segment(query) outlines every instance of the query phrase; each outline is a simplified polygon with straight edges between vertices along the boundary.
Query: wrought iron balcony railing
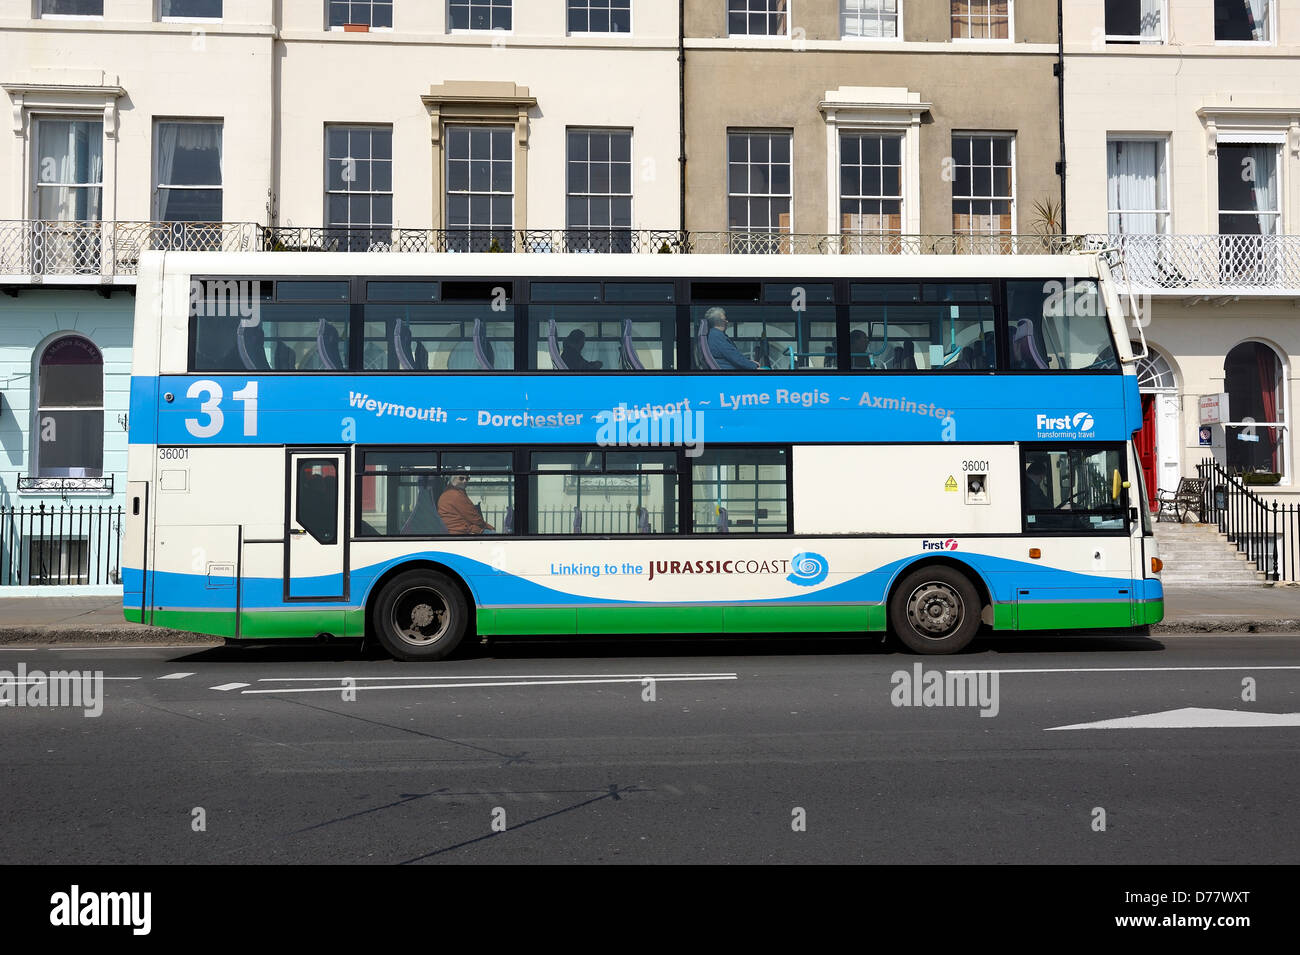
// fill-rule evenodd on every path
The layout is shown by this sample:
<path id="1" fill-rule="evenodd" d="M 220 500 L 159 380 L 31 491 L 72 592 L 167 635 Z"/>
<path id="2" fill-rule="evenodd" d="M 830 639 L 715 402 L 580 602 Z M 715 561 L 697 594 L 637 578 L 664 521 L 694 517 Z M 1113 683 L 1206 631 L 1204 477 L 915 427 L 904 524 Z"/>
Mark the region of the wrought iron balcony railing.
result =
<path id="1" fill-rule="evenodd" d="M 136 275 L 140 253 L 149 249 L 197 251 L 248 251 L 258 247 L 260 227 L 252 222 L 192 222 L 0 220 L 0 277 L 18 277 L 36 284 L 49 277 L 69 277 L 109 283 L 116 278 Z"/>
<path id="2" fill-rule="evenodd" d="M 107 283 L 136 275 L 140 253 L 148 249 L 196 251 L 302 251 L 586 253 L 927 255 L 932 254 L 1038 254 L 1113 247 L 1121 249 L 1132 290 L 1192 295 L 1283 294 L 1300 291 L 1300 235 L 982 235 L 792 234 L 765 232 L 682 232 L 667 230 L 550 230 L 369 228 L 262 226 L 255 223 L 77 222 L 0 220 L 0 281 L 40 283 L 49 277 Z"/>

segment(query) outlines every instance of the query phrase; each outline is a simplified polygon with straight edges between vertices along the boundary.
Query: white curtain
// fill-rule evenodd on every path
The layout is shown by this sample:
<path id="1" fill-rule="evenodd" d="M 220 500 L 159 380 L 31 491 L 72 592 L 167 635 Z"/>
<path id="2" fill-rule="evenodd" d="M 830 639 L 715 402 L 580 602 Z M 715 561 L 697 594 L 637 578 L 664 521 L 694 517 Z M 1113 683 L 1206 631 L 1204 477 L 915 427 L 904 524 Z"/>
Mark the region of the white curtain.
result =
<path id="1" fill-rule="evenodd" d="M 1279 206 L 1278 202 L 1279 196 L 1277 170 L 1277 146 L 1268 144 L 1250 146 L 1247 151 L 1254 170 L 1254 185 L 1255 211 L 1259 213 L 1260 233 L 1266 235 L 1274 234 L 1277 230 Z"/>
<path id="2" fill-rule="evenodd" d="M 1108 201 L 1110 213 L 1109 230 L 1113 233 L 1153 234 L 1162 231 L 1157 211 L 1163 208 L 1164 185 L 1161 142 L 1136 140 L 1137 141 L 1112 141 L 1108 143 Z"/>
<path id="3" fill-rule="evenodd" d="M 215 152 L 219 171 L 222 163 L 222 125 L 218 123 L 159 123 L 157 127 L 157 187 L 159 191 L 157 217 L 165 222 L 168 218 L 166 206 L 169 194 L 162 191 L 175 184 L 174 179 L 177 149 L 208 152 Z M 207 185 L 220 188 L 223 178 L 218 171 L 216 183 L 201 183 L 186 181 L 181 185 Z"/>
<path id="4" fill-rule="evenodd" d="M 38 218 L 63 221 L 97 221 L 99 217 L 99 186 L 102 181 L 103 153 L 102 122 L 82 120 L 40 120 L 38 128 L 38 165 L 37 170 Z"/>
<path id="5" fill-rule="evenodd" d="M 1140 16 L 1139 33 L 1141 37 L 1158 39 L 1161 34 L 1161 12 L 1162 0 L 1140 0 Z"/>
<path id="6" fill-rule="evenodd" d="M 1252 21 L 1252 27 L 1253 39 L 1261 41 L 1269 39 L 1269 8 L 1270 0 L 1243 0 L 1247 7 Z"/>

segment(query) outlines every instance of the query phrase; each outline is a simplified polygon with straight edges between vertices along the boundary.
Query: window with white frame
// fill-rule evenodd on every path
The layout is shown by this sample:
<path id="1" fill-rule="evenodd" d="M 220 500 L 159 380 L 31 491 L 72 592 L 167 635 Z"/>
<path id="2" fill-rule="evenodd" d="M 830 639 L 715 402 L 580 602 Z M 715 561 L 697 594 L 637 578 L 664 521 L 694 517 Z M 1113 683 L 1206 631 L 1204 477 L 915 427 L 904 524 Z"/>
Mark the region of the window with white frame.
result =
<path id="1" fill-rule="evenodd" d="M 449 249 L 460 251 L 487 251 L 495 247 L 503 251 L 510 251 L 514 201 L 513 180 L 513 150 L 514 128 L 509 126 L 448 126 L 445 133 L 446 153 L 446 217 Z"/>
<path id="2" fill-rule="evenodd" d="M 953 148 L 953 234 L 1010 234 L 1013 228 L 1013 137 L 1008 134 L 954 134 L 952 138 Z"/>
<path id="3" fill-rule="evenodd" d="M 103 0 L 40 0 L 40 16 L 45 17 L 103 17 Z"/>
<path id="4" fill-rule="evenodd" d="M 1110 234 L 1163 234 L 1169 232 L 1169 198 L 1167 163 L 1167 141 L 1154 138 L 1131 139 L 1111 138 L 1107 144 L 1108 230 Z"/>
<path id="5" fill-rule="evenodd" d="M 512 0 L 449 0 L 448 21 L 451 30 L 477 31 L 504 30 L 509 32 L 512 28 Z"/>
<path id="6" fill-rule="evenodd" d="M 221 122 L 161 122 L 155 122 L 155 220 L 163 222 L 220 222 L 223 218 L 222 158 L 222 141 L 223 127 Z"/>
<path id="7" fill-rule="evenodd" d="M 841 0 L 841 35 L 845 37 L 866 38 L 895 38 L 899 36 L 899 11 L 901 0 Z"/>
<path id="8" fill-rule="evenodd" d="M 1118 43 L 1157 43 L 1163 40 L 1163 7 L 1165 0 L 1105 0 L 1105 32 L 1107 42 Z"/>
<path id="9" fill-rule="evenodd" d="M 1279 232 L 1280 211 L 1279 168 L 1279 145 L 1275 143 L 1224 143 L 1221 138 L 1217 146 L 1219 209 L 1218 230 L 1220 234 L 1274 235 Z"/>
<path id="10" fill-rule="evenodd" d="M 787 233 L 791 231 L 792 180 L 791 152 L 792 133 L 788 131 L 772 132 L 733 131 L 728 133 L 728 227 L 730 231 L 774 232 Z"/>
<path id="11" fill-rule="evenodd" d="M 1214 0 L 1215 41 L 1254 42 L 1268 42 L 1272 40 L 1271 21 L 1273 0 Z"/>
<path id="12" fill-rule="evenodd" d="M 1266 343 L 1246 340 L 1230 350 L 1224 360 L 1224 390 L 1228 396 L 1228 411 L 1233 420 L 1224 424 L 1226 464 L 1233 474 L 1259 472 L 1286 474 L 1287 396 L 1285 368 L 1276 351 Z"/>
<path id="13" fill-rule="evenodd" d="M 159 0 L 159 17 L 164 20 L 171 19 L 221 19 L 223 15 L 223 0 Z"/>
<path id="14" fill-rule="evenodd" d="M 840 135 L 840 198 L 841 230 L 842 234 L 899 234 L 902 230 L 903 185 L 902 180 L 902 134 L 855 131 L 843 131 Z"/>
<path id="15" fill-rule="evenodd" d="M 568 30 L 570 34 L 603 33 L 630 33 L 631 0 L 568 0 Z"/>
<path id="16" fill-rule="evenodd" d="M 99 349 L 88 339 L 79 335 L 67 335 L 55 339 L 45 347 L 39 358 L 36 379 L 36 409 L 32 462 L 34 476 L 41 477 L 102 477 L 104 425 L 103 398 L 103 360 Z"/>
<path id="17" fill-rule="evenodd" d="M 1002 39 L 1009 39 L 1010 35 L 1009 31 L 1011 0 L 951 0 L 952 38 Z"/>
<path id="18" fill-rule="evenodd" d="M 569 129 L 567 137 L 567 210 L 568 248 L 623 252 L 631 251 L 632 181 L 631 130 L 583 130 Z"/>
<path id="19" fill-rule="evenodd" d="M 101 218 L 103 166 L 103 120 L 41 118 L 36 120 L 35 210 L 37 219 L 67 222 L 98 222 Z"/>
<path id="20" fill-rule="evenodd" d="M 788 32 L 788 0 L 727 0 L 728 24 L 728 34 L 732 36 L 785 36 Z"/>
<path id="21" fill-rule="evenodd" d="M 393 189 L 392 128 L 382 127 L 330 125 L 326 127 L 326 214 L 327 240 L 331 246 L 336 242 L 338 250 L 365 251 L 373 244 L 392 242 Z"/>
<path id="22" fill-rule="evenodd" d="M 331 28 L 354 24 L 363 25 L 373 28 L 391 28 L 393 24 L 393 0 L 328 0 L 328 8 L 329 24 Z"/>

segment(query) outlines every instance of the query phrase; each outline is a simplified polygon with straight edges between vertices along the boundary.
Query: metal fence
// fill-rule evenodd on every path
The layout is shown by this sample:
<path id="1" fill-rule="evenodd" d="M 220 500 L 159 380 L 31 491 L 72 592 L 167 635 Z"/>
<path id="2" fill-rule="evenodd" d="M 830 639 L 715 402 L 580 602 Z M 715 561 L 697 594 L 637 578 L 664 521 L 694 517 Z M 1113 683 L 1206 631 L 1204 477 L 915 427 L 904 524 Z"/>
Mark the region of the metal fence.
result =
<path id="1" fill-rule="evenodd" d="M 1103 239 L 1122 251 L 1130 283 L 1139 288 L 1174 290 L 1210 289 L 1223 292 L 1300 290 L 1300 235 L 1192 234 L 1162 235 L 1125 235 L 1092 236 L 1088 239 Z"/>
<path id="2" fill-rule="evenodd" d="M 581 511 L 581 529 L 575 532 L 587 535 L 623 535 L 640 533 L 636 509 L 616 508 L 598 509 L 583 507 Z M 559 535 L 575 533 L 574 524 L 575 520 L 574 507 L 540 509 L 537 514 L 537 535 Z M 483 510 L 484 518 L 500 532 L 506 529 L 507 523 L 505 510 Z M 647 517 L 652 533 L 665 533 L 663 510 L 649 510 Z M 512 532 L 519 532 L 518 516 Z"/>
<path id="3" fill-rule="evenodd" d="M 1206 459 L 1196 468 L 1203 483 L 1202 519 L 1212 524 L 1271 581 L 1300 581 L 1300 505 L 1266 501 L 1244 484 L 1241 478 L 1228 472 L 1214 460 Z"/>
<path id="4" fill-rule="evenodd" d="M 103 505 L 57 506 L 43 504 L 21 507 L 0 507 L 0 586 L 35 585 L 106 585 L 121 583 L 120 564 L 124 508 Z"/>

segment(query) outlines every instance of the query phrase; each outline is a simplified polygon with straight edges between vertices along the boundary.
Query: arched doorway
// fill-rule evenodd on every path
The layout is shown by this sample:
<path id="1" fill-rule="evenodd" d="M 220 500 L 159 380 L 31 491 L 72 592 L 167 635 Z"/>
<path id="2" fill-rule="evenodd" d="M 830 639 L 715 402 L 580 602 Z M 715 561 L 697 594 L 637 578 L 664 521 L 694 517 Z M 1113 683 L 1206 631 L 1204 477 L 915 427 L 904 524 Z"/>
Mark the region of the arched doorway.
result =
<path id="1" fill-rule="evenodd" d="M 1173 489 L 1177 487 L 1181 467 L 1178 428 L 1179 407 L 1174 373 L 1166 358 L 1148 345 L 1148 356 L 1137 362 L 1137 376 L 1142 405 L 1142 428 L 1135 439 L 1147 495 L 1153 511 L 1157 508 L 1157 492 L 1159 488 Z M 1133 351 L 1137 353 L 1142 349 L 1138 343 L 1133 343 Z"/>
<path id="2" fill-rule="evenodd" d="M 1236 346 L 1228 352 L 1224 362 L 1225 388 L 1228 398 L 1230 420 L 1225 426 L 1225 457 L 1228 470 L 1234 473 L 1261 472 L 1285 474 L 1286 394 L 1283 362 L 1273 348 L 1259 341 L 1247 341 Z"/>

